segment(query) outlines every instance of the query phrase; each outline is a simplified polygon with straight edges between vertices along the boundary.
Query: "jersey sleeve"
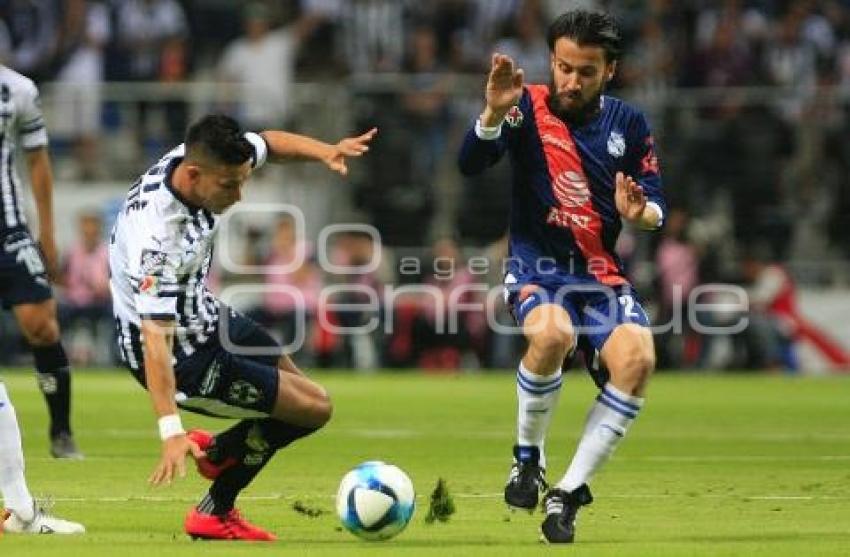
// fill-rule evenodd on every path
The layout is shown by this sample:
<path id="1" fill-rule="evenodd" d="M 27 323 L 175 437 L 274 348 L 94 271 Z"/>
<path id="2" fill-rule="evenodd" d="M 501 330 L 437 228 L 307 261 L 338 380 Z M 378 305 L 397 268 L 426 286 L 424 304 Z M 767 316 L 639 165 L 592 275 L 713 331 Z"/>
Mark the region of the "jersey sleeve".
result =
<path id="1" fill-rule="evenodd" d="M 482 132 L 478 121 L 469 129 L 463 141 L 459 155 L 458 163 L 461 173 L 466 176 L 478 175 L 487 168 L 496 164 L 503 155 L 507 148 L 504 132 L 505 124 L 501 125 L 498 133 L 491 137 Z"/>
<path id="2" fill-rule="evenodd" d="M 134 294 L 136 310 L 141 319 L 167 320 L 177 320 L 177 300 L 181 290 L 178 281 L 178 270 L 180 265 L 182 252 L 177 235 L 167 221 L 158 226 L 146 226 L 142 214 L 136 221 L 136 231 L 128 241 L 128 274 Z"/>
<path id="3" fill-rule="evenodd" d="M 632 127 L 632 137 L 628 143 L 631 147 L 628 158 L 626 173 L 632 176 L 642 187 L 647 199 L 647 204 L 655 209 L 659 214 L 659 220 L 658 229 L 662 226 L 667 213 L 667 207 L 654 140 L 647 122 L 643 114 L 638 113 Z"/>
<path id="4" fill-rule="evenodd" d="M 267 159 L 268 151 L 268 146 L 264 138 L 259 133 L 249 132 L 244 134 L 245 139 L 249 141 L 254 148 L 254 155 L 252 159 L 252 168 L 257 169 L 264 165 Z"/>
<path id="5" fill-rule="evenodd" d="M 40 99 L 38 89 L 32 82 L 28 82 L 22 91 L 17 122 L 17 127 L 23 149 L 30 150 L 37 149 L 48 145 L 48 138 L 44 120 L 41 109 Z"/>

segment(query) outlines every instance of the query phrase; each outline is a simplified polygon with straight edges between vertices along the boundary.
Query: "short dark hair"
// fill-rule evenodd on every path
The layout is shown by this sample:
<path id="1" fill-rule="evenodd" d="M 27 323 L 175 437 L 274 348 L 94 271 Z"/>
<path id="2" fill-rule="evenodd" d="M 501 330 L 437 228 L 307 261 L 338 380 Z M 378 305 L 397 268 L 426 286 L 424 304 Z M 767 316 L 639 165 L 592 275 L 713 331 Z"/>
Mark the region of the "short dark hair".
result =
<path id="1" fill-rule="evenodd" d="M 554 53 L 555 43 L 560 38 L 565 37 L 574 41 L 580 46 L 598 46 L 604 50 L 607 62 L 615 61 L 622 55 L 622 41 L 620 29 L 615 19 L 608 13 L 583 10 L 573 10 L 560 15 L 550 26 L 547 35 L 547 40 L 550 50 Z"/>
<path id="2" fill-rule="evenodd" d="M 253 157 L 254 153 L 252 145 L 245 137 L 237 121 L 225 115 L 213 114 L 204 117 L 189 127 L 186 134 L 185 141 L 188 158 L 208 158 L 218 163 L 229 165 L 241 165 Z"/>

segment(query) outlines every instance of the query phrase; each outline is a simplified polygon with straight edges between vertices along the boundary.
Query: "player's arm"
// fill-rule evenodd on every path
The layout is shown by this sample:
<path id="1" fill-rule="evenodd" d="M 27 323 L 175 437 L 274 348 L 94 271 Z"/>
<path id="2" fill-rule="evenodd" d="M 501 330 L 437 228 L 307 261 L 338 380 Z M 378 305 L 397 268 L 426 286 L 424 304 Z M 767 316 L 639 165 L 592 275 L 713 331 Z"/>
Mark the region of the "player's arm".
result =
<path id="1" fill-rule="evenodd" d="M 458 162 L 461 173 L 465 175 L 477 174 L 498 161 L 505 151 L 506 147 L 501 135 L 502 125 L 508 112 L 521 98 L 523 87 L 523 70 L 515 67 L 514 61 L 509 56 L 493 53 L 491 67 L 485 91 L 485 107 L 472 128 L 468 131 L 461 148 Z"/>
<path id="2" fill-rule="evenodd" d="M 185 476 L 185 457 L 190 450 L 196 458 L 202 457 L 203 453 L 194 442 L 188 439 L 181 423 L 175 401 L 176 383 L 171 359 L 174 333 L 174 320 L 143 319 L 141 325 L 144 347 L 144 363 L 146 384 L 159 426 L 160 436 L 162 440 L 162 455 L 160 461 L 149 480 L 152 485 L 169 484 L 176 475 Z"/>
<path id="3" fill-rule="evenodd" d="M 639 228 L 647 230 L 654 230 L 660 227 L 662 220 L 661 211 L 656 204 L 650 204 L 642 186 L 630 176 L 618 171 L 615 180 L 615 201 L 618 211 L 624 220 Z"/>
<path id="4" fill-rule="evenodd" d="M 48 150 L 46 146 L 26 150 L 26 160 L 39 222 L 39 231 L 38 238 L 45 260 L 49 276 L 55 281 L 59 275 L 59 268 L 58 253 L 55 242 L 53 211 L 53 178 Z"/>
<path id="5" fill-rule="evenodd" d="M 288 132 L 275 130 L 264 131 L 260 134 L 265 141 L 268 149 L 268 159 L 272 162 L 283 163 L 293 161 L 315 161 L 324 163 L 329 169 L 342 175 L 346 175 L 348 171 L 346 161 L 347 157 L 360 157 L 369 150 L 369 144 L 377 133 L 377 128 L 373 128 L 363 134 L 355 137 L 344 138 L 335 144 L 331 144 L 306 136 Z"/>
<path id="6" fill-rule="evenodd" d="M 637 227 L 647 230 L 655 230 L 663 226 L 666 204 L 658 162 L 651 133 L 644 117 L 639 115 L 630 131 L 632 135 L 626 144 L 632 145 L 627 160 L 626 172 L 618 172 L 615 179 L 615 201 L 618 211 L 624 219 Z"/>

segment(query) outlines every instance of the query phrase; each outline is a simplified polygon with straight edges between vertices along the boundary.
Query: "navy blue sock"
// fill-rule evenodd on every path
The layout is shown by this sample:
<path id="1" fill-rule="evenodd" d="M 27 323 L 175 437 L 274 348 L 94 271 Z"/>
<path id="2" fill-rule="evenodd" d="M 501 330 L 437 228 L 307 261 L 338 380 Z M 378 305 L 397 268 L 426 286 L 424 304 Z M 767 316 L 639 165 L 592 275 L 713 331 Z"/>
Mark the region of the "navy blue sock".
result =
<path id="1" fill-rule="evenodd" d="M 308 428 L 285 423 L 271 418 L 252 420 L 244 420 L 229 430 L 216 437 L 213 452 L 221 451 L 214 455 L 220 459 L 229 457 L 237 458 L 238 462 L 235 466 L 228 468 L 213 482 L 208 493 L 197 507 L 201 512 L 222 515 L 233 509 L 237 496 L 256 476 L 278 450 L 287 446 L 291 443 L 314 432 L 317 428 Z M 241 443 L 236 442 L 241 434 Z M 219 437 L 224 437 L 220 446 Z"/>
<path id="2" fill-rule="evenodd" d="M 60 342 L 50 346 L 33 346 L 32 351 L 34 356 L 37 373 L 38 385 L 46 400 L 50 417 L 50 434 L 53 438 L 60 433 L 71 433 L 70 419 L 71 393 L 71 382 L 69 361 Z"/>

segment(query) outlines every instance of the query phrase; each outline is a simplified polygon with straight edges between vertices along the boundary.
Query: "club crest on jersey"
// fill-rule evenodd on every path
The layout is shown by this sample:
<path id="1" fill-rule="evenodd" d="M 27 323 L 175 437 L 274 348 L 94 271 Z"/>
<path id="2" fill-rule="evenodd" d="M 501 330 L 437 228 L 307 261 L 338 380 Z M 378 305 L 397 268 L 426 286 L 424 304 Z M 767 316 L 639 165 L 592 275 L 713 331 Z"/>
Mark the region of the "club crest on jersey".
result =
<path id="1" fill-rule="evenodd" d="M 505 117 L 505 120 L 508 125 L 513 128 L 517 128 L 521 126 L 524 120 L 524 116 L 522 112 L 518 106 L 515 105 L 510 108 Z"/>
<path id="2" fill-rule="evenodd" d="M 160 276 L 162 275 L 162 271 L 167 259 L 167 253 L 160 251 L 147 249 L 143 249 L 141 254 L 140 271 L 142 275 L 151 275 Z"/>
<path id="3" fill-rule="evenodd" d="M 626 143 L 622 134 L 617 131 L 612 131 L 609 136 L 607 143 L 607 150 L 610 155 L 616 158 L 621 158 L 625 153 Z"/>

